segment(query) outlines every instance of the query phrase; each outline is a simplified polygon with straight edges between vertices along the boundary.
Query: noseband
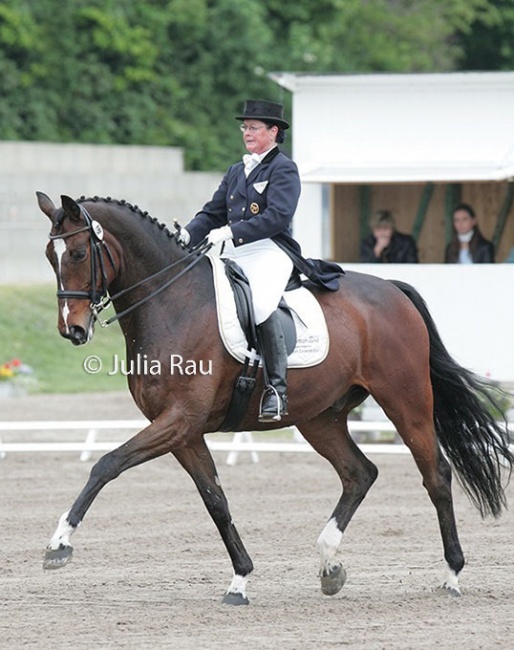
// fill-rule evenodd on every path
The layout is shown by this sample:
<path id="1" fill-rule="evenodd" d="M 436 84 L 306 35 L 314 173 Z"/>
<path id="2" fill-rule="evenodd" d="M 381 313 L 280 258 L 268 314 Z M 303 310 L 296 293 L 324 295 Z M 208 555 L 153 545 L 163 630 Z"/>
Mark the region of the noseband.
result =
<path id="1" fill-rule="evenodd" d="M 91 254 L 90 258 L 91 290 L 85 291 L 57 290 L 57 298 L 86 299 L 90 301 L 90 306 L 94 319 L 99 322 L 102 327 L 106 327 L 134 310 L 163 291 L 181 277 L 201 260 L 212 246 L 205 239 L 192 249 L 183 257 L 177 260 L 150 276 L 120 291 L 111 297 L 108 292 L 107 278 L 103 253 L 106 252 L 112 267 L 116 269 L 113 257 L 109 248 L 103 237 L 103 228 L 98 222 L 94 220 L 85 208 L 79 204 L 80 209 L 86 225 L 73 231 L 58 235 L 49 235 L 50 240 L 64 239 L 83 232 L 89 232 Z M 99 319 L 99 314 L 113 302 L 131 291 L 160 276 L 177 265 L 192 259 L 182 270 L 162 285 L 120 313 L 116 314 L 104 322 Z M 102 280 L 101 291 L 96 290 L 97 279 L 101 273 Z"/>

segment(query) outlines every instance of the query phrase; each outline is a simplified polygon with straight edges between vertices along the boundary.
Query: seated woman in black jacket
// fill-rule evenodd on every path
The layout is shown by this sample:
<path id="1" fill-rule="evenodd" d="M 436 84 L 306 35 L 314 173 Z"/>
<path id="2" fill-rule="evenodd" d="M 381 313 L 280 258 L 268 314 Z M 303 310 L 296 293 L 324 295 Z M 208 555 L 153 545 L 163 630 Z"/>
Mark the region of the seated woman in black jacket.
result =
<path id="1" fill-rule="evenodd" d="M 493 243 L 487 240 L 482 234 L 479 229 L 474 211 L 470 205 L 463 203 L 456 206 L 453 213 L 453 234 L 452 239 L 446 248 L 445 255 L 445 263 L 452 263 L 469 264 L 484 263 L 493 263 L 495 251 Z"/>
<path id="2" fill-rule="evenodd" d="M 373 216 L 370 222 L 370 226 L 372 233 L 361 242 L 360 257 L 359 261 L 365 263 L 419 263 L 416 243 L 413 237 L 409 235 L 400 233 L 396 230 L 394 218 L 392 214 L 389 210 L 379 210 Z"/>

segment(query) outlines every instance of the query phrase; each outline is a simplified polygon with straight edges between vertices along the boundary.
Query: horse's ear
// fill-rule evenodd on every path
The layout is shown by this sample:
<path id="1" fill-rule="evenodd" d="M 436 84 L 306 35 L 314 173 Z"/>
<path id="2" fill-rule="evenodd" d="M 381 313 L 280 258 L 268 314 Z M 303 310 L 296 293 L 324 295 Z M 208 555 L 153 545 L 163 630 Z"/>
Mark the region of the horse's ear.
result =
<path id="1" fill-rule="evenodd" d="M 42 192 L 37 191 L 36 193 L 39 207 L 44 214 L 46 214 L 53 222 L 56 209 L 51 199 L 47 195 Z"/>
<path id="2" fill-rule="evenodd" d="M 61 195 L 61 199 L 62 207 L 65 213 L 71 220 L 75 221 L 79 221 L 81 218 L 81 211 L 79 205 L 70 197 L 66 195 Z"/>

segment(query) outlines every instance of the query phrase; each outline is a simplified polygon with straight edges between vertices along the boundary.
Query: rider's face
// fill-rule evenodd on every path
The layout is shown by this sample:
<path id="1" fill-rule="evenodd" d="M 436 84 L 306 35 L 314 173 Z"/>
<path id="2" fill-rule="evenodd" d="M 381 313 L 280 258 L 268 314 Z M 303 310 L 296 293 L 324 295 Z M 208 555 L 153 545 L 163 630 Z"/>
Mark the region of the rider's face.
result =
<path id="1" fill-rule="evenodd" d="M 270 126 L 258 120 L 246 120 L 242 123 L 246 128 L 243 133 L 243 138 L 245 146 L 249 153 L 255 153 L 260 154 L 272 148 L 275 143 L 278 131 L 278 126 Z"/>

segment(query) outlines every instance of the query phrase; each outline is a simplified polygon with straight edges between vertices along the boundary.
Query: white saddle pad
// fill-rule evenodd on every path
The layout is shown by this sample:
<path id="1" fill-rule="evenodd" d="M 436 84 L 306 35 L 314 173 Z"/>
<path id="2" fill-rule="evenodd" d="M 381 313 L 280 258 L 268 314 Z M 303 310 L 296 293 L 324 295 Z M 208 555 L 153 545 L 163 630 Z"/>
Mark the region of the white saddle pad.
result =
<path id="1" fill-rule="evenodd" d="M 291 311 L 295 323 L 297 335 L 297 340 L 295 348 L 288 358 L 288 367 L 293 368 L 309 367 L 319 364 L 326 358 L 329 348 L 329 336 L 325 318 L 320 305 L 311 292 L 304 287 L 284 293 L 284 298 Z M 255 353 L 249 353 L 246 338 L 239 321 L 232 289 L 226 275 L 224 263 L 217 255 L 209 253 L 207 256 L 211 262 L 216 296 L 218 324 L 221 337 L 227 350 L 234 358 L 242 363 L 249 356 L 256 358 Z"/>

